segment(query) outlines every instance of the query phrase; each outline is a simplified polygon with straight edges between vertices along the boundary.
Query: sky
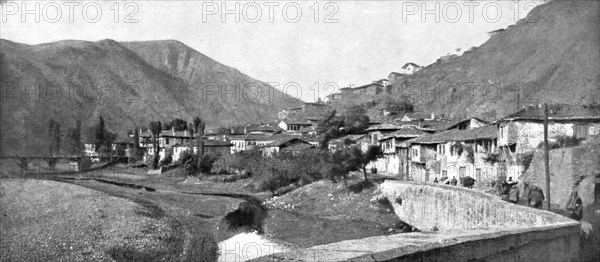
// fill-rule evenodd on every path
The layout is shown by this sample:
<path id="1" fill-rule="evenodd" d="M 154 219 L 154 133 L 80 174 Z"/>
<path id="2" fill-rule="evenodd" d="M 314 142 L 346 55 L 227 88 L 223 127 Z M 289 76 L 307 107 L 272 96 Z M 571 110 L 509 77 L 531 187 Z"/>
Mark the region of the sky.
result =
<path id="1" fill-rule="evenodd" d="M 252 77 L 280 88 L 290 85 L 300 86 L 301 94 L 289 93 L 306 101 L 314 101 L 351 84 L 357 86 L 387 77 L 390 72 L 399 70 L 408 61 L 424 66 L 447 54 L 458 54 L 474 46 L 479 46 L 489 39 L 488 32 L 506 27 L 525 17 L 540 1 L 285 1 L 142 1 L 6 1 L 2 0 L 0 16 L 0 38 L 27 44 L 38 44 L 68 39 L 94 41 L 110 38 L 119 41 L 130 41 L 175 39 L 224 64 L 231 66 Z"/>

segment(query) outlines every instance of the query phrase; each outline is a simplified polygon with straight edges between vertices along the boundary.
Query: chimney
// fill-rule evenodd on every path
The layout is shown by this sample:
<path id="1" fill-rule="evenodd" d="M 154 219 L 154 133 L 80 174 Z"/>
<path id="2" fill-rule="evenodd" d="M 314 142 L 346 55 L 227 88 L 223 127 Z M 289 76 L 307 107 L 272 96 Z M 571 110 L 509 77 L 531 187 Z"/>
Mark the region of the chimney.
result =
<path id="1" fill-rule="evenodd" d="M 174 125 L 171 130 L 172 131 L 172 135 L 175 135 L 175 130 Z"/>
<path id="2" fill-rule="evenodd" d="M 184 132 L 184 136 L 187 137 L 188 136 L 187 131 L 187 129 L 185 129 Z"/>
<path id="3" fill-rule="evenodd" d="M 247 134 L 247 126 L 244 126 L 244 134 Z"/>
<path id="4" fill-rule="evenodd" d="M 423 126 L 424 119 L 420 118 L 419 121 L 419 127 L 422 128 Z"/>
<path id="5" fill-rule="evenodd" d="M 433 111 L 431 114 L 431 120 L 435 120 L 435 115 Z"/>

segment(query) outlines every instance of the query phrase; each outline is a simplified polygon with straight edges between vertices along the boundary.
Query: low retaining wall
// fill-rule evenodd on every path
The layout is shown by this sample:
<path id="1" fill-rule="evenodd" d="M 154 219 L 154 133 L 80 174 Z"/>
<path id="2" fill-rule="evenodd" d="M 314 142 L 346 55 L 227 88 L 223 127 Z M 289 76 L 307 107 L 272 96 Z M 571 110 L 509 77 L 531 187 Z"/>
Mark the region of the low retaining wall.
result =
<path id="1" fill-rule="evenodd" d="M 515 205 L 502 201 L 494 196 L 469 189 L 435 184 L 393 181 L 386 181 L 381 186 L 382 193 L 393 205 L 396 213 L 401 219 L 423 230 L 423 232 L 398 234 L 387 236 L 379 236 L 338 242 L 259 258 L 254 261 L 474 261 L 578 261 L 580 223 L 550 212 Z M 440 231 L 429 231 L 436 225 Z"/>
<path id="2" fill-rule="evenodd" d="M 424 231 L 431 230 L 436 226 L 439 230 L 458 229 L 493 229 L 520 228 L 555 224 L 561 222 L 568 222 L 573 220 L 549 212 L 517 205 L 501 200 L 496 196 L 467 188 L 438 184 L 413 182 L 387 181 L 381 185 L 382 194 L 390 200 L 398 217 L 404 221 Z"/>

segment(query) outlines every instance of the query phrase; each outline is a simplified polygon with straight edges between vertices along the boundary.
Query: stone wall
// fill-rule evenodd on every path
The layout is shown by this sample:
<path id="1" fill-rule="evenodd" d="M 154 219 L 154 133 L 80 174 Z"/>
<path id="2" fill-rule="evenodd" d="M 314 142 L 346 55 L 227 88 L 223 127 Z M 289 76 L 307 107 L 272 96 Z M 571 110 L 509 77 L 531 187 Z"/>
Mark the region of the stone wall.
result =
<path id="1" fill-rule="evenodd" d="M 600 147 L 595 144 L 575 147 L 565 148 L 561 148 L 550 150 L 550 166 L 550 179 L 551 203 L 563 206 L 571 191 L 576 189 L 585 206 L 594 202 L 594 188 L 596 183 L 600 183 L 600 159 Z M 524 173 L 522 180 L 537 186 L 545 190 L 546 184 L 544 162 L 544 154 L 543 150 L 537 150 L 534 154 L 532 161 L 528 169 Z"/>
<path id="2" fill-rule="evenodd" d="M 546 211 L 528 208 L 502 201 L 496 196 L 465 188 L 438 184 L 411 182 L 387 181 L 381 185 L 381 191 L 392 203 L 394 210 L 400 219 L 422 230 L 431 230 L 435 227 L 440 230 L 459 229 L 498 229 L 532 227 L 571 221 L 571 220 Z"/>

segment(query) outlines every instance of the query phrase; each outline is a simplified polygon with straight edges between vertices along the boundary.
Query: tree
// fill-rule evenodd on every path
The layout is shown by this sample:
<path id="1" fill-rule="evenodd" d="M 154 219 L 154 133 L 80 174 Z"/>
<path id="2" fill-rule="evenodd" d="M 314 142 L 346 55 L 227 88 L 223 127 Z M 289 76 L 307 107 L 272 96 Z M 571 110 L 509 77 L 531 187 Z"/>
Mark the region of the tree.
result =
<path id="1" fill-rule="evenodd" d="M 370 146 L 366 153 L 362 155 L 361 162 L 364 175 L 365 179 L 365 181 L 368 181 L 366 170 L 366 165 L 367 165 L 372 161 L 374 161 L 383 156 L 383 152 L 380 146 L 376 145 L 374 146 Z"/>
<path id="2" fill-rule="evenodd" d="M 170 129 L 174 128 L 176 132 L 177 131 L 183 131 L 188 129 L 188 125 L 187 121 L 184 120 L 179 118 L 176 118 L 170 122 L 166 123 L 164 129 Z"/>
<path id="3" fill-rule="evenodd" d="M 152 135 L 153 151 L 154 155 L 152 163 L 152 168 L 154 169 L 157 167 L 159 159 L 159 146 L 158 139 L 160 134 L 162 130 L 162 125 L 160 121 L 153 121 L 151 122 L 150 123 L 150 130 Z"/>
<path id="4" fill-rule="evenodd" d="M 49 121 L 48 133 L 49 147 L 49 155 L 54 156 L 60 153 L 60 144 L 61 138 L 60 125 L 58 122 L 51 118 Z"/>
<path id="5" fill-rule="evenodd" d="M 84 145 L 81 139 L 81 122 L 78 118 L 75 123 L 75 126 L 68 129 L 65 141 L 65 145 L 64 147 L 67 154 L 71 155 L 75 155 L 79 156 L 83 154 Z"/>
<path id="6" fill-rule="evenodd" d="M 193 120 L 194 131 L 196 135 L 196 141 L 198 149 L 198 153 L 201 157 L 204 153 L 204 144 L 202 139 L 204 135 L 205 128 L 205 124 L 201 119 L 200 117 L 195 117 Z"/>
<path id="7" fill-rule="evenodd" d="M 343 119 L 344 127 L 344 132 L 350 134 L 358 134 L 363 133 L 364 130 L 369 126 L 370 120 L 365 111 L 362 107 L 358 106 L 353 106 L 347 110 L 347 111 L 344 115 L 344 121 Z"/>
<path id="8" fill-rule="evenodd" d="M 112 149 L 112 144 L 116 138 L 116 134 L 111 132 L 106 129 L 104 119 L 100 115 L 98 122 L 92 129 L 94 133 L 93 138 L 96 152 L 110 153 Z"/>
<path id="9" fill-rule="evenodd" d="M 136 125 L 133 131 L 133 148 L 132 157 L 134 161 L 134 162 L 138 160 L 141 152 L 139 144 L 139 130 Z"/>

